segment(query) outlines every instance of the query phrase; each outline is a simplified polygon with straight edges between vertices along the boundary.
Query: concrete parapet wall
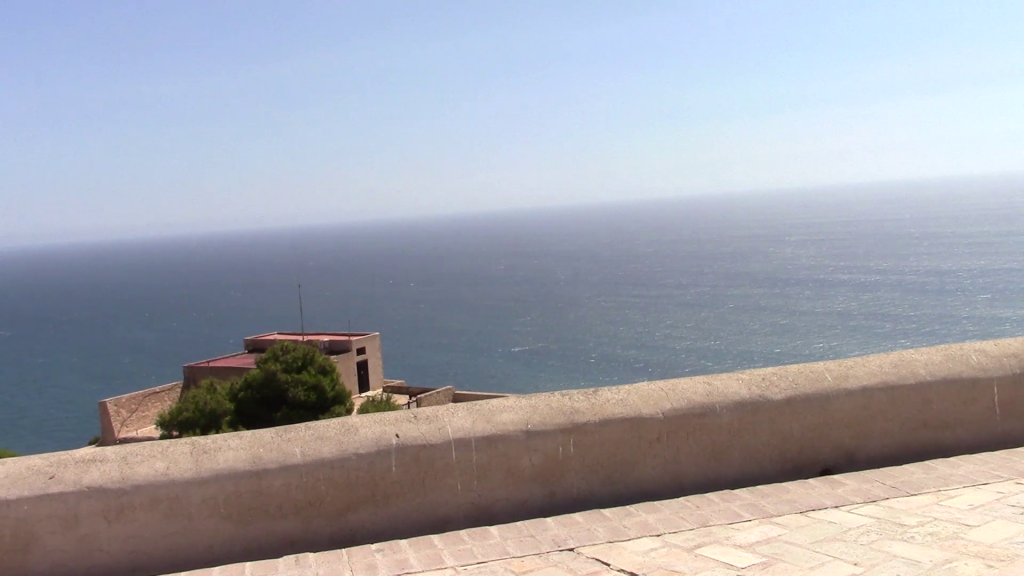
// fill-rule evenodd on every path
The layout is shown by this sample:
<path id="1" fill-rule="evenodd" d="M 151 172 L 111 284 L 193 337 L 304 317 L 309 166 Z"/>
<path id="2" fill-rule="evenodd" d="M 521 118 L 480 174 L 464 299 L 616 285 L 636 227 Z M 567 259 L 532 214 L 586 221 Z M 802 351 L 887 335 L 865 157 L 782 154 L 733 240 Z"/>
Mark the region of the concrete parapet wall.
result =
<path id="1" fill-rule="evenodd" d="M 729 487 L 818 475 L 824 469 L 840 471 L 1024 444 L 1024 338 L 920 349 L 851 359 L 613 387 L 530 395 L 333 420 L 258 431 L 0 460 L 0 554 L 5 574 L 129 574 L 160 573 L 384 540 Z"/>
<path id="2" fill-rule="evenodd" d="M 157 415 L 177 402 L 182 392 L 182 382 L 176 382 L 100 401 L 98 405 L 101 434 L 100 446 L 105 446 L 115 444 L 128 438 L 149 437 L 157 437 L 160 433 L 152 427 Z"/>

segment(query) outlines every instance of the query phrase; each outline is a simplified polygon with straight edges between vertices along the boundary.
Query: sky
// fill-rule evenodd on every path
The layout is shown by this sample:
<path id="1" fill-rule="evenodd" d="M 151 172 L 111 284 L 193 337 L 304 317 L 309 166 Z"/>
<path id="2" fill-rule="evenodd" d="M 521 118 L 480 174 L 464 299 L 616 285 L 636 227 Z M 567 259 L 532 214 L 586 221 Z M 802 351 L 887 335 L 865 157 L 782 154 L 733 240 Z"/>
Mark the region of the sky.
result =
<path id="1" fill-rule="evenodd" d="M 642 2 L 593 0 L 300 2 L 207 0 L 71 2 L 7 0 L 0 4 L 0 246 L 405 217 L 724 192 L 1024 172 L 1024 3 L 1017 1 Z"/>

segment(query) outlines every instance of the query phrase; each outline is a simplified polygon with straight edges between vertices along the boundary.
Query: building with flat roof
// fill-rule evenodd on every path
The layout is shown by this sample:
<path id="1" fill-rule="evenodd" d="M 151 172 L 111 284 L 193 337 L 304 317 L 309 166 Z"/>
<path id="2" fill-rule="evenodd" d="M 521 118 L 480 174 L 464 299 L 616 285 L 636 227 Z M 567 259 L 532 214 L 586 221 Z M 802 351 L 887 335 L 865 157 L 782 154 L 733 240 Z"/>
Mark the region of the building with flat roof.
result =
<path id="1" fill-rule="evenodd" d="M 402 381 L 384 379 L 379 333 L 333 332 L 302 333 L 290 332 L 273 332 L 244 338 L 243 351 L 184 365 L 182 381 L 106 399 L 98 403 L 101 433 L 100 446 L 154 440 L 160 436 L 155 424 L 158 415 L 175 404 L 188 390 L 207 379 L 228 380 L 240 378 L 256 367 L 258 358 L 277 342 L 288 341 L 316 347 L 336 365 L 340 381 L 352 394 L 356 407 L 375 394 L 391 394 L 404 409 L 429 407 L 453 403 L 486 400 L 506 396 L 501 394 L 460 391 L 451 386 L 437 388 L 409 387 Z"/>
<path id="2" fill-rule="evenodd" d="M 341 382 L 354 396 L 382 389 L 384 382 L 379 333 L 313 333 L 274 332 L 245 338 L 242 352 L 187 364 L 183 368 L 183 392 L 207 379 L 228 380 L 241 377 L 255 368 L 257 359 L 277 342 L 288 341 L 313 346 L 331 359 L 337 367 Z"/>

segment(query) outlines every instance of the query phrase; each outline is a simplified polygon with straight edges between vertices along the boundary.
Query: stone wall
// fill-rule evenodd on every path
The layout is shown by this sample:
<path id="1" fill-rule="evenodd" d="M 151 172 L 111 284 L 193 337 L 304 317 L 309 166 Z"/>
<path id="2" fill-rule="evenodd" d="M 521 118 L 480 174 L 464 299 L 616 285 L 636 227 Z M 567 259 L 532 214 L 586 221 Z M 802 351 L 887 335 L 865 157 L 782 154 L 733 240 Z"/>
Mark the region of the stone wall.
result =
<path id="1" fill-rule="evenodd" d="M 216 364 L 209 365 L 200 363 L 196 363 L 183 366 L 183 380 L 185 390 L 190 390 L 197 386 L 204 381 L 210 379 L 225 381 L 240 379 L 253 369 L 253 367 L 216 365 Z"/>
<path id="2" fill-rule="evenodd" d="M 419 395 L 415 397 L 416 407 L 420 408 L 436 406 L 440 406 L 452 403 L 455 395 L 455 387 L 448 386 Z"/>
<path id="3" fill-rule="evenodd" d="M 177 402 L 182 392 L 182 382 L 177 382 L 100 401 L 98 405 L 101 433 L 100 446 L 106 446 L 125 441 L 151 439 L 159 436 L 159 431 L 152 427 L 157 415 Z"/>
<path id="4" fill-rule="evenodd" d="M 509 394 L 492 393 L 484 392 L 464 391 L 456 390 L 453 397 L 453 402 L 471 402 L 485 400 L 490 400 L 509 396 Z"/>
<path id="5" fill-rule="evenodd" d="M 451 530 L 458 528 L 781 480 L 1024 444 L 1024 338 L 920 349 L 859 358 L 596 389 L 529 395 L 378 414 L 371 418 L 345 418 L 258 431 L 31 456 L 0 461 L 0 551 L 5 575 L 42 574 L 69 575 L 162 573 Z"/>

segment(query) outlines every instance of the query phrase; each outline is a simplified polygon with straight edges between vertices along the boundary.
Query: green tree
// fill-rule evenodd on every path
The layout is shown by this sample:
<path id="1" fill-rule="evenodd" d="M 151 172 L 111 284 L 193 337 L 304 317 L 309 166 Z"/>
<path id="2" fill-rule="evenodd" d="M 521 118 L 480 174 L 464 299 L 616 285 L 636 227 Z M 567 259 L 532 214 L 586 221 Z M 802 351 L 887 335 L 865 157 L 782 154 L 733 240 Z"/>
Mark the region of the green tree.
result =
<path id="1" fill-rule="evenodd" d="M 4 449 L 0 449 L 0 459 L 16 457 L 19 456 L 16 452 L 9 450 Z"/>
<path id="2" fill-rule="evenodd" d="M 206 380 L 182 396 L 176 404 L 159 415 L 156 422 L 163 438 L 205 435 L 238 430 L 257 429 L 349 415 L 353 410 L 352 394 L 340 383 L 336 367 L 330 359 L 311 346 L 281 341 L 256 360 L 256 368 L 237 381 Z"/>
<path id="3" fill-rule="evenodd" d="M 156 425 L 161 431 L 161 438 L 182 437 L 206 435 L 230 431 L 229 420 L 233 412 L 233 408 L 228 396 L 229 391 L 234 383 L 208 379 L 188 391 L 171 407 L 158 415 Z"/>
<path id="4" fill-rule="evenodd" d="M 257 360 L 256 369 L 248 373 L 228 391 L 228 396 L 234 407 L 230 425 L 238 429 L 258 429 L 348 415 L 352 413 L 353 405 L 351 394 L 340 382 L 336 366 L 329 358 L 310 346 L 289 342 L 278 342 Z"/>
<path id="5" fill-rule="evenodd" d="M 402 406 L 395 401 L 393 395 L 389 393 L 373 396 L 366 399 L 359 407 L 357 411 L 358 414 L 365 414 L 401 410 Z"/>

